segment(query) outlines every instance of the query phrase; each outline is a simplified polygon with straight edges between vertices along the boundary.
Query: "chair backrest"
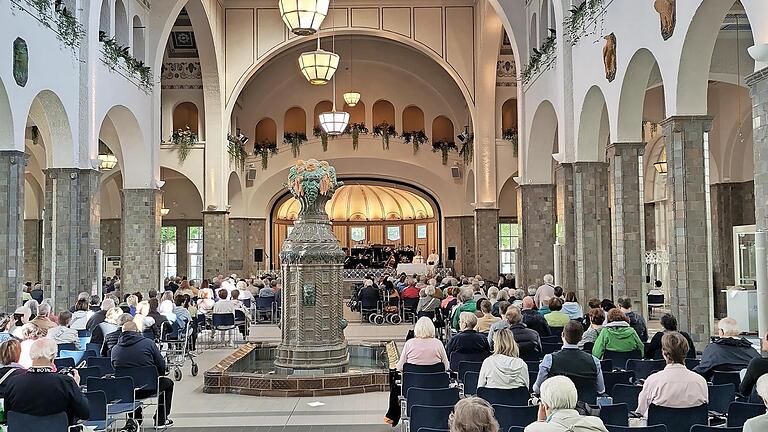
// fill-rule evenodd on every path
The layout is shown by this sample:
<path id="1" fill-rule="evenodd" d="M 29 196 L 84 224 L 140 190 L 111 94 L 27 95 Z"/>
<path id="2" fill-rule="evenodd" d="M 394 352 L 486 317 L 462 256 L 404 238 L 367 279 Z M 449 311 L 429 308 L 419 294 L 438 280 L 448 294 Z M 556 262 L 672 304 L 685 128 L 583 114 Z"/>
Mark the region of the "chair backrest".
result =
<path id="1" fill-rule="evenodd" d="M 47 416 L 34 416 L 11 411 L 7 413 L 7 422 L 8 430 L 14 432 L 37 432 L 41 431 L 52 432 L 63 432 L 68 430 L 68 419 L 67 414 L 63 412 Z"/>
<path id="2" fill-rule="evenodd" d="M 402 393 L 405 397 L 409 389 L 413 387 L 431 389 L 448 388 L 450 383 L 449 375 L 445 372 L 424 373 L 404 372 L 402 380 Z"/>
<path id="3" fill-rule="evenodd" d="M 538 413 L 538 406 L 529 406 L 525 405 L 521 406 L 497 405 L 493 405 L 495 416 L 500 426 L 499 430 L 504 431 L 514 426 L 523 427 L 528 425 L 536 421 Z"/>
<path id="4" fill-rule="evenodd" d="M 125 377 L 107 378 L 100 378 L 92 377 L 87 379 L 87 388 L 89 392 L 94 391 L 104 391 L 108 403 L 132 403 L 134 400 L 134 383 L 132 377 L 126 376 Z"/>
<path id="5" fill-rule="evenodd" d="M 87 343 L 85 346 L 85 350 L 88 351 L 93 351 L 97 353 L 101 353 L 102 344 L 100 343 Z"/>
<path id="6" fill-rule="evenodd" d="M 107 419 L 107 400 L 106 393 L 100 390 L 98 391 L 89 391 L 85 393 L 89 408 L 89 421 L 102 421 Z"/>
<path id="7" fill-rule="evenodd" d="M 672 408 L 657 406 L 651 403 L 648 413 L 648 425 L 665 425 L 668 430 L 676 432 L 679 431 L 689 431 L 694 424 L 708 424 L 708 408 L 706 403 L 699 406 L 690 408 Z"/>
<path id="8" fill-rule="evenodd" d="M 246 316 L 244 312 L 242 310 L 236 309 L 234 314 L 236 323 L 237 322 L 242 322 L 246 321 Z"/>
<path id="9" fill-rule="evenodd" d="M 511 426 L 508 430 L 507 432 L 523 432 L 525 431 L 525 427 L 521 426 Z"/>
<path id="10" fill-rule="evenodd" d="M 708 410 L 713 411 L 720 414 L 724 414 L 728 411 L 730 403 L 734 401 L 736 390 L 733 384 L 729 383 L 728 384 L 712 385 L 708 385 Z"/>
<path id="11" fill-rule="evenodd" d="M 431 406 L 454 406 L 459 400 L 459 393 L 458 388 L 427 389 L 411 387 L 408 391 L 406 396 L 407 406 L 406 412 L 410 418 L 411 409 L 414 405 Z"/>
<path id="12" fill-rule="evenodd" d="M 115 377 L 132 377 L 134 388 L 140 388 L 147 392 L 156 392 L 158 388 L 158 373 L 155 366 L 142 366 L 144 367 L 124 368 L 117 368 L 115 371 Z"/>
<path id="13" fill-rule="evenodd" d="M 665 300 L 664 294 L 648 294 L 647 297 L 647 302 L 649 306 L 652 305 L 664 305 L 664 298 Z"/>
<path id="14" fill-rule="evenodd" d="M 62 358 L 71 358 L 74 360 L 75 364 L 77 364 L 82 360 L 84 353 L 83 351 L 75 350 L 69 351 L 71 350 L 61 350 L 59 353 L 59 357 Z"/>
<path id="15" fill-rule="evenodd" d="M 501 389 L 497 388 L 477 387 L 477 396 L 485 400 L 493 405 L 522 406 L 527 405 L 530 398 L 530 393 L 527 387 L 522 387 L 511 389 Z"/>
<path id="16" fill-rule="evenodd" d="M 256 300 L 256 309 L 260 311 L 271 311 L 272 307 L 272 306 L 275 302 L 275 297 L 257 297 Z"/>
<path id="17" fill-rule="evenodd" d="M 482 362 L 464 361 L 460 361 L 458 365 L 457 371 L 459 380 L 463 380 L 464 375 L 469 371 L 479 372 L 481 368 L 483 363 Z"/>
<path id="18" fill-rule="evenodd" d="M 663 360 L 651 360 L 629 359 L 626 363 L 626 369 L 635 372 L 635 379 L 639 380 L 648 378 L 652 373 L 664 369 L 667 363 Z"/>
<path id="19" fill-rule="evenodd" d="M 460 372 L 460 377 L 464 375 L 460 371 L 460 364 L 466 362 L 481 363 L 491 354 L 488 352 L 478 352 L 470 353 L 458 352 L 454 352 L 450 354 L 449 361 L 451 370 Z M 479 371 L 479 368 L 475 370 Z"/>
<path id="20" fill-rule="evenodd" d="M 560 335 L 551 335 L 549 336 L 545 336 L 540 338 L 542 343 L 562 343 L 562 339 Z"/>
<path id="21" fill-rule="evenodd" d="M 84 367 L 82 368 L 78 368 L 77 371 L 80 376 L 81 384 L 86 384 L 89 377 L 102 377 L 101 370 L 99 367 Z"/>
<path id="22" fill-rule="evenodd" d="M 229 327 L 234 326 L 235 319 L 234 318 L 234 314 L 224 313 L 226 314 L 221 314 L 213 313 L 212 316 L 212 323 L 213 327 Z"/>
<path id="23" fill-rule="evenodd" d="M 667 432 L 668 430 L 665 425 L 658 425 L 643 427 L 630 427 L 609 425 L 605 425 L 609 432 Z"/>
<path id="24" fill-rule="evenodd" d="M 612 389 L 612 393 L 613 403 L 617 404 L 619 403 L 623 403 L 627 405 L 629 411 L 636 411 L 638 406 L 638 398 L 643 386 L 639 386 L 627 384 L 615 384 Z"/>
<path id="25" fill-rule="evenodd" d="M 562 338 L 561 337 L 564 327 L 550 327 L 551 335 L 552 336 L 557 336 L 558 338 Z"/>
<path id="26" fill-rule="evenodd" d="M 693 369 L 700 364 L 701 359 L 696 359 L 686 358 L 685 360 L 685 364 L 688 369 L 691 370 Z"/>
<path id="27" fill-rule="evenodd" d="M 562 349 L 562 343 L 550 343 L 542 342 L 542 355 L 551 354 Z"/>
<path id="28" fill-rule="evenodd" d="M 251 308 L 252 300 L 250 299 L 243 299 L 242 301 L 243 305 L 246 309 L 250 309 Z"/>
<path id="29" fill-rule="evenodd" d="M 742 427 L 746 421 L 746 420 L 766 413 L 766 406 L 760 402 L 760 404 L 739 402 L 731 402 L 728 408 L 727 427 Z"/>
<path id="30" fill-rule="evenodd" d="M 600 417 L 604 424 L 609 424 L 619 426 L 629 426 L 629 410 L 627 404 L 623 403 L 617 403 L 619 404 L 603 405 L 600 408 Z"/>
<path id="31" fill-rule="evenodd" d="M 464 385 L 464 395 L 472 395 L 476 394 L 479 378 L 479 372 L 469 371 L 464 374 L 462 381 Z"/>
<path id="32" fill-rule="evenodd" d="M 538 372 L 538 371 L 540 367 L 540 361 L 526 361 L 526 363 L 528 367 L 529 372 Z"/>
<path id="33" fill-rule="evenodd" d="M 628 360 L 633 359 L 642 359 L 642 355 L 640 350 L 635 350 L 627 352 L 623 352 L 611 351 L 606 350 L 603 355 L 603 359 L 609 359 L 613 360 L 614 366 L 618 368 L 625 369 L 628 367 L 626 365 Z"/>
<path id="34" fill-rule="evenodd" d="M 724 427 L 720 426 L 698 425 L 693 425 L 690 430 L 690 432 L 742 432 L 742 427 Z"/>
<path id="35" fill-rule="evenodd" d="M 443 362 L 430 365 L 418 365 L 407 363 L 404 364 L 403 368 L 403 372 L 428 373 L 445 372 L 445 366 Z"/>
<path id="36" fill-rule="evenodd" d="M 535 383 L 538 377 L 538 373 L 536 370 L 536 372 L 529 370 L 529 390 L 532 391 L 533 391 L 533 386 Z"/>
<path id="37" fill-rule="evenodd" d="M 59 357 L 54 359 L 54 365 L 56 366 L 57 370 L 60 370 L 64 368 L 74 368 L 75 364 L 74 359 L 70 358 L 72 357 L 67 357 L 63 358 Z"/>
<path id="38" fill-rule="evenodd" d="M 731 383 L 734 384 L 735 388 L 739 388 L 741 381 L 740 372 L 736 371 L 714 371 L 711 381 L 714 385 Z"/>
<path id="39" fill-rule="evenodd" d="M 594 342 L 585 342 L 582 348 L 582 350 L 591 354 L 594 347 Z"/>
<path id="40" fill-rule="evenodd" d="M 99 367 L 102 376 L 114 373 L 114 369 L 110 357 L 89 357 L 86 363 L 88 367 Z"/>
<path id="41" fill-rule="evenodd" d="M 76 351 L 77 349 L 74 343 L 63 343 L 57 345 L 59 354 L 60 354 L 62 350 L 72 351 Z"/>
<path id="42" fill-rule="evenodd" d="M 448 419 L 450 414 L 453 410 L 453 405 L 447 406 L 433 406 L 415 405 L 411 407 L 410 428 L 411 431 L 417 431 L 422 428 L 448 429 Z"/>
<path id="43" fill-rule="evenodd" d="M 615 384 L 631 384 L 634 378 L 634 371 L 619 371 L 617 372 L 603 372 L 604 381 L 605 387 L 605 391 L 608 395 L 612 395 L 612 390 Z"/>
<path id="44" fill-rule="evenodd" d="M 613 370 L 613 361 L 609 359 L 603 359 L 605 360 L 600 360 L 601 366 L 601 370 L 604 372 L 612 372 Z M 591 353 L 591 349 L 589 352 Z"/>

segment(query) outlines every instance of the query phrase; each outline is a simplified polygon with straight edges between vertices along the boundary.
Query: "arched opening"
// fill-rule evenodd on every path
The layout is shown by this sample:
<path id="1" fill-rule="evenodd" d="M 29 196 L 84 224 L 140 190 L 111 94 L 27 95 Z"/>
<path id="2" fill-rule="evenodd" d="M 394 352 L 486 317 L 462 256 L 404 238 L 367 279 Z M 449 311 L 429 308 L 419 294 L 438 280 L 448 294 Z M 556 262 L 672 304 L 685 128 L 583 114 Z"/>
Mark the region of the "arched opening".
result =
<path id="1" fill-rule="evenodd" d="M 100 11 L 99 28 L 100 33 L 103 33 L 106 37 L 111 37 L 112 33 L 111 28 L 111 21 L 110 0 L 102 0 Z"/>
<path id="2" fill-rule="evenodd" d="M 603 161 L 607 144 L 609 132 L 608 117 L 607 107 L 604 96 L 601 90 L 598 86 L 592 86 L 588 91 L 584 101 L 580 117 L 578 133 L 577 150 L 576 148 L 577 160 L 584 161 Z"/>
<path id="3" fill-rule="evenodd" d="M 277 127 L 276 123 L 273 119 L 269 118 L 264 118 L 257 123 L 255 133 L 255 142 L 259 144 L 265 146 L 277 143 Z"/>
<path id="4" fill-rule="evenodd" d="M 234 172 L 230 174 L 228 181 L 228 204 L 230 207 L 230 217 L 241 217 L 245 216 L 245 211 L 243 203 L 243 199 L 241 181 L 237 174 Z"/>
<path id="5" fill-rule="evenodd" d="M 286 111 L 284 118 L 284 133 L 302 133 L 306 134 L 306 113 L 302 108 L 298 107 L 292 107 Z"/>
<path id="6" fill-rule="evenodd" d="M 454 142 L 454 135 L 455 129 L 452 121 L 446 117 L 441 115 L 437 117 L 433 120 L 432 129 L 432 143 L 443 142 Z"/>
<path id="7" fill-rule="evenodd" d="M 187 127 L 194 133 L 198 134 L 199 126 L 198 108 L 193 102 L 183 102 L 176 106 L 173 112 L 173 130 L 186 129 Z"/>
<path id="8" fill-rule="evenodd" d="M 542 0 L 539 24 L 539 40 L 545 40 L 548 36 L 548 29 L 550 26 L 550 16 L 549 18 L 550 9 L 549 0 Z"/>
<path id="9" fill-rule="evenodd" d="M 507 131 L 517 131 L 518 127 L 518 116 L 517 99 L 513 98 L 506 100 L 502 106 L 502 130 L 505 134 Z"/>
<path id="10" fill-rule="evenodd" d="M 643 142 L 643 121 L 650 121 L 649 117 L 655 118 L 657 124 L 665 118 L 664 107 L 664 93 L 663 78 L 655 58 L 649 50 L 643 48 L 637 51 L 630 60 L 623 80 L 618 110 L 616 140 L 618 142 Z M 646 104 L 646 97 L 650 98 L 659 103 Z M 655 112 L 648 112 L 648 107 L 653 107 Z"/>
<path id="11" fill-rule="evenodd" d="M 314 127 L 317 128 L 321 127 L 319 120 L 320 114 L 324 112 L 329 112 L 333 110 L 333 105 L 331 101 L 324 100 L 320 102 L 315 106 L 313 119 L 314 123 Z"/>
<path id="12" fill-rule="evenodd" d="M 69 117 L 58 95 L 49 90 L 42 90 L 34 99 L 30 105 L 27 121 L 26 135 L 36 149 L 35 154 L 39 156 L 41 168 L 60 166 L 71 166 L 75 158 L 72 134 Z"/>
<path id="13" fill-rule="evenodd" d="M 361 100 L 353 107 L 351 107 L 345 103 L 343 111 L 344 111 L 350 114 L 350 124 L 365 124 L 365 103 Z"/>
<path id="14" fill-rule="evenodd" d="M 557 142 L 558 136 L 558 121 L 556 112 L 551 102 L 547 101 L 543 101 L 536 110 L 531 126 L 531 130 L 527 150 L 525 155 L 526 161 L 524 168 L 523 176 L 528 183 L 541 184 L 553 184 L 553 173 L 552 169 L 553 161 L 552 154 L 557 151 L 559 147 Z"/>
<path id="15" fill-rule="evenodd" d="M 129 24 L 125 6 L 122 0 L 115 0 L 115 39 L 121 46 L 129 46 L 129 30 L 128 28 Z"/>
<path id="16" fill-rule="evenodd" d="M 143 62 L 145 61 L 145 39 L 144 35 L 145 29 L 143 25 L 139 16 L 135 15 L 133 18 L 133 57 L 137 60 Z"/>
<path id="17" fill-rule="evenodd" d="M 402 128 L 403 132 L 412 132 L 425 131 L 425 123 L 424 114 L 422 110 L 417 106 L 412 105 L 405 108 L 403 112 L 402 119 Z"/>
<path id="18" fill-rule="evenodd" d="M 384 123 L 395 126 L 395 109 L 392 103 L 386 100 L 378 100 L 373 106 L 373 125 L 378 125 Z"/>
<path id="19" fill-rule="evenodd" d="M 518 185 L 513 178 L 508 178 L 500 190 L 498 199 L 499 211 L 499 272 L 502 274 L 518 274 L 517 263 L 517 250 L 519 246 L 519 229 L 517 217 L 517 191 Z"/>
<path id="20" fill-rule="evenodd" d="M 14 140 L 13 119 L 10 106 L 10 102 L 8 96 L 4 83 L 0 79 L 0 148 L 6 148 L 10 149 L 14 148 Z"/>
<path id="21" fill-rule="evenodd" d="M 531 50 L 529 54 L 533 52 L 533 48 L 539 48 L 538 31 L 538 24 L 537 15 L 538 14 L 534 13 L 531 18 L 530 25 L 530 33 L 529 40 L 530 50 Z"/>

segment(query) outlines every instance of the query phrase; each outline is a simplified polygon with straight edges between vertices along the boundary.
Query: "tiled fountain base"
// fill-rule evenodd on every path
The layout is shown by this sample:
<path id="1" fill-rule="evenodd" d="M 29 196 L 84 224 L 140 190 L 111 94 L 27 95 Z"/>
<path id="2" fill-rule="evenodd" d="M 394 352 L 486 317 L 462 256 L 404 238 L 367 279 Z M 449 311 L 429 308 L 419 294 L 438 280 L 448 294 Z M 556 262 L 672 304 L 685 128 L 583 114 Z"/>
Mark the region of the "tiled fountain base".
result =
<path id="1" fill-rule="evenodd" d="M 206 372 L 204 376 L 204 393 L 225 393 L 273 397 L 306 397 L 343 395 L 385 391 L 389 391 L 389 373 L 386 365 L 381 365 L 377 368 L 371 367 L 355 367 L 355 359 L 370 360 L 374 365 L 382 356 L 385 343 L 374 343 L 349 346 L 351 362 L 350 369 L 347 373 L 314 375 L 278 375 L 267 371 L 275 357 L 277 344 L 257 343 L 246 343 Z"/>

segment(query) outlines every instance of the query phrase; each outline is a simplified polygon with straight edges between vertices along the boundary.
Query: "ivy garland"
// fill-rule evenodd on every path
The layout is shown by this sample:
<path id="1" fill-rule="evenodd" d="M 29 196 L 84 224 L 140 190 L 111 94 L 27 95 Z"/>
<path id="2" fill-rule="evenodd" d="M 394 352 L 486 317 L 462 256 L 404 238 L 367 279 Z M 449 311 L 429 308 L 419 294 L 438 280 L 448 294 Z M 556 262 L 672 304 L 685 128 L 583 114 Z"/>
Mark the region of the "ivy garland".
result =
<path id="1" fill-rule="evenodd" d="M 105 32 L 99 31 L 99 38 L 102 43 L 105 63 L 112 69 L 116 68 L 122 59 L 122 64 L 131 76 L 138 78 L 140 87 L 146 90 L 151 90 L 153 85 L 153 79 L 150 67 L 145 65 L 144 62 L 138 60 L 131 55 L 129 48 L 120 44 L 114 39 L 107 36 Z"/>
<path id="2" fill-rule="evenodd" d="M 524 85 L 528 84 L 532 79 L 541 73 L 554 67 L 556 56 L 556 36 L 553 35 L 546 38 L 539 49 L 534 49 L 528 62 L 522 72 L 520 78 Z"/>
<path id="3" fill-rule="evenodd" d="M 504 129 L 502 135 L 502 139 L 511 142 L 513 146 L 513 156 L 516 157 L 518 156 L 518 134 L 517 130 L 510 128 Z"/>
<path id="4" fill-rule="evenodd" d="M 298 157 L 300 153 L 300 149 L 301 145 L 307 142 L 307 137 L 305 133 L 301 132 L 288 132 L 284 134 L 283 142 L 286 144 L 290 144 L 292 149 L 293 157 Z"/>
<path id="5" fill-rule="evenodd" d="M 381 136 L 382 140 L 382 145 L 384 150 L 389 150 L 390 137 L 397 137 L 397 133 L 394 126 L 385 121 L 381 123 L 374 126 L 373 131 L 373 136 Z"/>
<path id="6" fill-rule="evenodd" d="M 415 156 L 418 152 L 421 145 L 425 144 L 429 140 L 423 129 L 418 131 L 408 132 L 404 132 L 401 136 L 405 143 L 413 145 L 413 153 Z"/>
<path id="7" fill-rule="evenodd" d="M 447 165 L 449 152 L 454 151 L 459 151 L 455 143 L 456 142 L 450 142 L 443 140 L 433 142 L 432 147 L 432 152 L 441 152 L 442 160 L 442 165 Z"/>
<path id="8" fill-rule="evenodd" d="M 593 34 L 602 33 L 598 31 L 598 17 L 605 17 L 605 5 L 608 0 L 586 0 L 578 6 L 574 6 L 570 10 L 571 15 L 564 20 L 563 24 L 567 38 L 572 46 L 576 45 L 583 37 Z M 601 22 L 600 27 L 604 27 Z"/>
<path id="9" fill-rule="evenodd" d="M 234 163 L 237 168 L 243 171 L 245 166 L 245 161 L 248 155 L 246 150 L 244 141 L 228 133 L 227 138 L 228 143 L 227 150 L 231 163 Z"/>
<path id="10" fill-rule="evenodd" d="M 366 134 L 370 133 L 364 123 L 353 123 L 348 125 L 344 133 L 345 134 L 351 135 L 352 138 L 353 150 L 357 150 L 359 146 L 359 134 Z"/>
<path id="11" fill-rule="evenodd" d="M 459 151 L 459 155 L 463 157 L 464 163 L 465 165 L 469 165 L 473 162 L 474 142 L 474 134 L 470 133 L 467 138 L 467 140 L 463 143 L 461 148 Z"/>
<path id="12" fill-rule="evenodd" d="M 254 148 L 254 155 L 257 157 L 261 157 L 261 161 L 262 169 L 266 170 L 268 167 L 268 161 L 270 156 L 276 155 L 278 150 L 277 143 L 270 141 L 263 141 L 256 144 Z"/>
<path id="13" fill-rule="evenodd" d="M 169 141 L 176 146 L 179 153 L 179 160 L 183 165 L 191 150 L 198 140 L 198 135 L 189 128 L 187 125 L 184 129 L 179 129 L 173 132 Z"/>
<path id="14" fill-rule="evenodd" d="M 330 135 L 321 128 L 323 127 L 314 127 L 313 131 L 313 135 L 316 137 L 320 138 L 322 146 L 324 152 L 326 152 L 328 148 L 328 142 Z"/>
<path id="15" fill-rule="evenodd" d="M 42 25 L 54 31 L 57 35 L 57 39 L 69 48 L 74 48 L 80 46 L 80 41 L 85 33 L 84 27 L 78 21 L 74 15 L 65 7 L 58 2 L 56 4 L 56 9 L 51 9 L 51 0 L 25 0 L 33 9 L 37 16 L 35 16 Z M 27 10 L 20 4 L 21 0 L 12 0 L 20 10 Z"/>

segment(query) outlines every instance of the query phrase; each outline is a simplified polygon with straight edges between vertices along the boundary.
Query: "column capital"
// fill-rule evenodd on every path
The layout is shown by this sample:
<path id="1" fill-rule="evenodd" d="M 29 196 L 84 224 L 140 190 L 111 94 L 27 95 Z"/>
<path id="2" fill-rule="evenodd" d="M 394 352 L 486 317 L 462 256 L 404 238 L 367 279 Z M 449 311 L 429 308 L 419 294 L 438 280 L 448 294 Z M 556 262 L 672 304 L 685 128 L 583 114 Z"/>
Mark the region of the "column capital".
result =
<path id="1" fill-rule="evenodd" d="M 757 84 L 764 81 L 768 80 L 768 67 L 767 67 L 760 70 L 749 75 L 745 78 L 745 82 L 748 86 L 753 87 Z"/>
<path id="2" fill-rule="evenodd" d="M 92 175 L 100 176 L 101 172 L 98 170 L 87 168 L 75 168 L 77 167 L 64 168 L 51 167 L 42 170 L 46 177 L 53 179 L 63 178 L 67 177 L 73 180 L 81 176 L 85 176 Z"/>
<path id="3" fill-rule="evenodd" d="M 474 209 L 474 212 L 476 213 L 491 212 L 495 212 L 497 213 L 501 210 L 497 207 L 479 207 Z"/>
<path id="4" fill-rule="evenodd" d="M 547 189 L 551 189 L 555 187 L 555 184 L 549 183 L 531 183 L 525 184 L 518 184 L 517 187 L 518 190 L 526 190 Z"/>
<path id="5" fill-rule="evenodd" d="M 701 123 L 703 131 L 707 132 L 711 131 L 713 117 L 705 115 L 681 115 L 679 116 L 672 116 L 667 118 L 660 122 L 660 124 L 665 130 L 668 126 L 672 128 L 672 132 L 682 132 L 685 127 L 685 125 L 693 123 Z"/>
<path id="6" fill-rule="evenodd" d="M 222 210 L 216 209 L 214 210 L 205 210 L 201 211 L 201 214 L 206 215 L 226 215 L 230 214 L 230 210 Z"/>
<path id="7" fill-rule="evenodd" d="M 623 152 L 637 152 L 639 156 L 644 154 L 645 148 L 647 143 L 643 142 L 618 142 L 614 143 L 609 143 L 606 149 L 610 153 L 616 156 L 619 156 L 623 154 Z"/>

